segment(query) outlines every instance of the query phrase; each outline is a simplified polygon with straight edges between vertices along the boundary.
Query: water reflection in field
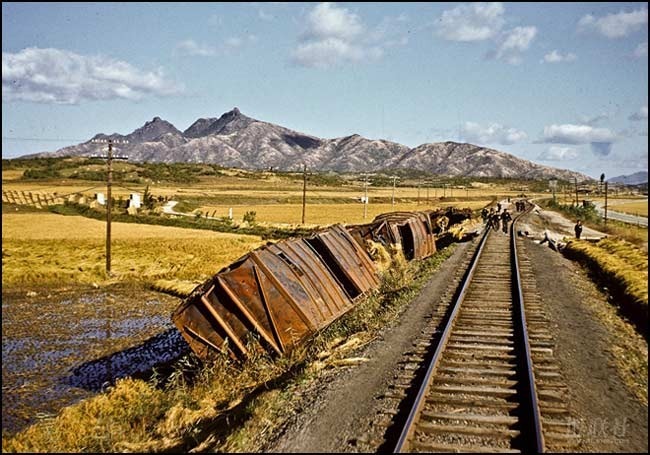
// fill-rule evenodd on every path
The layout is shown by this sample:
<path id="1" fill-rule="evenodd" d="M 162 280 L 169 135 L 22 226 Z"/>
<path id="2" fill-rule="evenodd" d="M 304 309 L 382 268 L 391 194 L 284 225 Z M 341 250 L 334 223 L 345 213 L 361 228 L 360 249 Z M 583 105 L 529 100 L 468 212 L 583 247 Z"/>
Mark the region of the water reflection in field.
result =
<path id="1" fill-rule="evenodd" d="M 173 360 L 188 350 L 186 344 L 171 322 L 170 315 L 179 303 L 179 299 L 146 290 L 124 287 L 107 290 L 92 289 L 40 292 L 36 291 L 2 292 L 2 432 L 13 433 L 43 417 L 54 415 L 62 408 L 90 396 L 119 377 L 136 376 L 150 371 L 153 366 Z"/>

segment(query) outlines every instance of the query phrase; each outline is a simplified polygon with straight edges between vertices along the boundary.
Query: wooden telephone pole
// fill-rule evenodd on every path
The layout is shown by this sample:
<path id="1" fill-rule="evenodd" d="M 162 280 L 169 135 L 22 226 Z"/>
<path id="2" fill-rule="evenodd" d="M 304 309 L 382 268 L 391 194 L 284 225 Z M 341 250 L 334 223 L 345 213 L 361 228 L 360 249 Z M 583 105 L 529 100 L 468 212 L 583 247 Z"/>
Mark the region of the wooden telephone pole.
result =
<path id="1" fill-rule="evenodd" d="M 302 207 L 302 223 L 304 226 L 305 222 L 306 200 L 307 176 L 307 168 L 305 163 L 303 166 L 303 186 Z"/>
<path id="2" fill-rule="evenodd" d="M 113 158 L 113 145 L 114 141 L 110 139 L 105 140 L 102 139 L 98 140 L 93 140 L 94 143 L 108 143 L 107 157 L 101 156 L 97 158 L 105 158 L 107 163 L 107 191 L 106 208 L 107 212 L 106 217 L 106 271 L 107 275 L 111 276 L 111 223 L 112 201 L 112 159 L 118 159 L 125 160 L 129 158 L 122 156 Z M 126 144 L 129 141 L 123 140 L 119 140 L 114 143 Z"/>

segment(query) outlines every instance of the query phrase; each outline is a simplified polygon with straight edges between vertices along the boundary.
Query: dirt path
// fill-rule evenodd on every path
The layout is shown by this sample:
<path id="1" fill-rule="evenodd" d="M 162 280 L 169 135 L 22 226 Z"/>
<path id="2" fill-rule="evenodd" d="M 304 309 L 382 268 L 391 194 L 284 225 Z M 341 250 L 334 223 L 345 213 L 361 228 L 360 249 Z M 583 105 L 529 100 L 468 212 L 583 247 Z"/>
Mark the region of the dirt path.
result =
<path id="1" fill-rule="evenodd" d="M 556 238 L 573 235 L 573 222 L 554 213 L 539 209 L 531 214 L 520 228 L 530 231 L 525 249 L 530 253 L 542 299 L 552 323 L 551 331 L 557 344 L 557 356 L 571 392 L 570 407 L 581 442 L 575 450 L 581 452 L 647 452 L 648 419 L 647 405 L 640 402 L 625 384 L 613 364 L 613 350 L 609 349 L 613 341 L 612 328 L 603 323 L 594 308 L 608 305 L 608 298 L 591 282 L 582 268 L 539 242 L 545 229 Z M 438 304 L 470 244 L 465 244 L 448 259 L 406 311 L 398 323 L 386 329 L 379 339 L 351 355 L 370 358 L 366 364 L 328 372 L 321 380 L 309 384 L 300 393 L 300 409 L 270 441 L 259 444 L 263 452 L 377 452 L 377 438 L 384 430 L 372 427 L 382 409 L 380 397 L 386 392 L 402 354 L 411 348 L 411 343 L 424 327 L 433 307 Z M 632 337 L 629 342 L 640 344 L 647 354 L 647 343 L 640 337 Z M 602 233 L 586 229 L 582 233 L 588 237 L 602 237 Z"/>

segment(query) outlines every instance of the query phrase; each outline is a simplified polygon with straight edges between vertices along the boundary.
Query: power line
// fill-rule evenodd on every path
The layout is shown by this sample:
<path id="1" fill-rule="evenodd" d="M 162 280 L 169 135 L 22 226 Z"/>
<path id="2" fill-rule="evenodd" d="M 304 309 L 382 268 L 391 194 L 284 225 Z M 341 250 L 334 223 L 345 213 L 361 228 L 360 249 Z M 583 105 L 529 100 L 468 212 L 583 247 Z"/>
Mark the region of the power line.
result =
<path id="1" fill-rule="evenodd" d="M 2 140 L 25 141 L 37 141 L 60 142 L 87 142 L 89 139 L 69 138 L 45 138 L 23 137 L 14 137 L 2 136 Z"/>

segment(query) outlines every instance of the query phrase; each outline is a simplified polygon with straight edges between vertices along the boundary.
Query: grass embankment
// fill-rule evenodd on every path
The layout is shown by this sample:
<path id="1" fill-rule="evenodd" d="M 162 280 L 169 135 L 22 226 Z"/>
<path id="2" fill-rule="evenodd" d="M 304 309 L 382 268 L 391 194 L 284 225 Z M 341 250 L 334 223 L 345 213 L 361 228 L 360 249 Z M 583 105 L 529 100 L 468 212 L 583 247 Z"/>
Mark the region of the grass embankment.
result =
<path id="1" fill-rule="evenodd" d="M 574 240 L 569 241 L 564 250 L 564 254 L 587 265 L 590 271 L 598 281 L 604 284 L 614 298 L 613 302 L 628 319 L 636 326 L 638 331 L 647 338 L 648 304 L 648 258 L 647 253 L 622 239 L 610 238 L 604 238 L 594 244 L 586 241 Z"/>
<path id="2" fill-rule="evenodd" d="M 13 436 L 3 436 L 3 452 L 104 452 L 127 451 L 133 452 L 206 450 L 231 452 L 248 451 L 261 433 L 277 431 L 296 405 L 293 387 L 318 375 L 321 370 L 351 363 L 358 360 L 345 358 L 351 349 L 372 340 L 387 323 L 396 319 L 443 261 L 452 254 L 453 247 L 448 247 L 426 260 L 408 263 L 398 255 L 393 256 L 392 265 L 383 275 L 380 289 L 363 300 L 351 311 L 319 333 L 310 341 L 280 359 L 261 356 L 239 364 L 224 356 L 207 365 L 200 366 L 192 353 L 186 357 L 166 381 L 123 379 L 107 392 L 64 409 L 54 418 L 40 422 Z"/>

